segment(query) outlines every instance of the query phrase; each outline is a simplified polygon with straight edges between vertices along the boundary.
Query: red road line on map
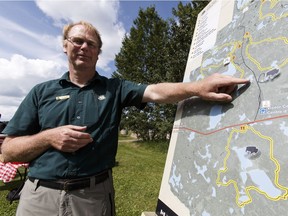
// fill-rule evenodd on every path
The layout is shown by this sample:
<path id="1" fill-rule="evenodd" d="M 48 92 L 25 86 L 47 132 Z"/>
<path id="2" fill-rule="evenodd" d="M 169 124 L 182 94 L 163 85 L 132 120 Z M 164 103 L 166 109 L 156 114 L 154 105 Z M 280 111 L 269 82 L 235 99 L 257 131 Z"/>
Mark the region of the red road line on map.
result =
<path id="1" fill-rule="evenodd" d="M 288 117 L 288 115 L 284 115 L 280 116 L 274 117 L 258 120 L 257 120 L 249 122 L 238 124 L 227 126 L 223 128 L 221 128 L 217 130 L 206 133 L 201 132 L 196 130 L 194 130 L 191 128 L 186 127 L 182 126 L 175 126 L 174 125 L 173 130 L 182 130 L 180 129 L 185 130 L 192 131 L 199 134 L 204 135 L 208 135 L 219 132 L 220 131 L 225 130 L 225 129 L 239 126 L 243 125 L 247 125 L 259 122 L 267 121 L 275 119 L 283 118 Z"/>

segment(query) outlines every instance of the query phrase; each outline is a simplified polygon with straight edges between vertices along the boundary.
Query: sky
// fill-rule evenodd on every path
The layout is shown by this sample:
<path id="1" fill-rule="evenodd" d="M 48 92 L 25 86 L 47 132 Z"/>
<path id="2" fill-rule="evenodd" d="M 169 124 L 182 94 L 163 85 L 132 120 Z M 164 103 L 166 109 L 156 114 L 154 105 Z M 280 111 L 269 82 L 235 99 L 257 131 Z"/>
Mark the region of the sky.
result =
<path id="1" fill-rule="evenodd" d="M 172 17 L 172 7 L 177 8 L 179 1 L 165 1 L 161 0 L 155 1 L 147 1 L 91 0 L 62 0 L 8 1 L 0 0 L 0 85 L 1 89 L 0 94 L 0 112 L 1 116 L 0 121 L 8 121 L 11 119 L 21 102 L 33 86 L 44 81 L 61 77 L 67 70 L 67 59 L 62 49 L 62 29 L 65 24 L 82 20 L 92 23 L 99 31 L 103 40 L 102 52 L 97 63 L 96 70 L 102 75 L 109 77 L 115 69 L 114 60 L 115 55 L 119 53 L 124 35 L 128 33 L 138 15 L 139 9 L 154 5 L 159 15 L 164 19 Z"/>

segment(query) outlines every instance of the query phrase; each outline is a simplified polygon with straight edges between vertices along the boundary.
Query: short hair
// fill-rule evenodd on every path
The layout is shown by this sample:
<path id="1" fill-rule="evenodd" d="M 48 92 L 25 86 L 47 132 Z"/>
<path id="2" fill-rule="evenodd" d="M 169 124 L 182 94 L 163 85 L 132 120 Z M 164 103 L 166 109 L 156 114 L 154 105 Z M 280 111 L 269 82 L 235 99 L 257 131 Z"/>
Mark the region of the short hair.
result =
<path id="1" fill-rule="evenodd" d="M 72 23 L 68 24 L 63 27 L 63 43 L 68 37 L 68 35 L 70 31 L 74 26 L 78 25 L 82 25 L 86 27 L 89 30 L 94 32 L 96 36 L 97 46 L 98 44 L 99 53 L 101 53 L 102 43 L 103 45 L 102 40 L 99 32 L 92 24 L 85 21 L 78 21 L 80 22 Z"/>

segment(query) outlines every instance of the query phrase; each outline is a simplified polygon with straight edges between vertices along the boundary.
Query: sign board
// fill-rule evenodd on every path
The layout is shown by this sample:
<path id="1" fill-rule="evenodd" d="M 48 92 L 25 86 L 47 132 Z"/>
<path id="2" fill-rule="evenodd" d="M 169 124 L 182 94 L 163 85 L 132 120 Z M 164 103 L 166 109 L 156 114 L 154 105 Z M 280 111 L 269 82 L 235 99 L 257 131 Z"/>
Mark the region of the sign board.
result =
<path id="1" fill-rule="evenodd" d="M 244 78 L 251 80 L 250 86 L 240 86 L 233 94 L 234 100 L 230 103 L 220 103 L 203 101 L 197 98 L 192 98 L 179 103 L 175 120 L 160 191 L 156 212 L 157 216 L 180 216 L 199 215 L 203 216 L 218 215 L 286 215 L 288 207 L 288 38 L 288 1 L 248 0 L 213 0 L 199 13 L 185 72 L 184 82 L 196 81 L 215 73 L 219 73 Z"/>

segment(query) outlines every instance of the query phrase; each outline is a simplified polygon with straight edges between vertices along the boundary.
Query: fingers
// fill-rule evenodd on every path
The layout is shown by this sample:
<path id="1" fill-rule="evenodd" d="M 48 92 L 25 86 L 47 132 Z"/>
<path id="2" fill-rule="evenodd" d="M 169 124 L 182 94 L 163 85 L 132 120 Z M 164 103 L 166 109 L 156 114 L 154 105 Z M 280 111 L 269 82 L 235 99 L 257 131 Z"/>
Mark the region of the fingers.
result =
<path id="1" fill-rule="evenodd" d="M 69 146 L 70 147 L 72 151 L 76 151 L 81 148 L 92 142 L 93 140 L 90 134 L 85 132 L 85 131 L 87 127 L 85 126 L 73 126 L 72 125 L 71 130 L 68 135 L 69 137 L 67 141 L 67 146 Z"/>
<path id="2" fill-rule="evenodd" d="M 250 81 L 246 79 L 238 78 L 233 77 L 216 73 L 204 79 L 202 83 L 200 80 L 200 87 L 199 96 L 203 98 L 205 100 L 224 101 L 228 102 L 233 100 L 231 99 L 233 99 L 231 95 L 236 88 L 237 90 L 237 86 L 240 85 L 250 83 Z"/>
<path id="3" fill-rule="evenodd" d="M 82 139 L 89 139 L 91 143 L 93 140 L 89 133 L 83 132 L 86 130 L 86 126 L 84 131 L 83 129 L 78 130 L 74 130 L 70 131 L 69 135 L 74 138 L 77 139 L 81 140 Z"/>
<path id="4" fill-rule="evenodd" d="M 214 97 L 213 95 L 213 99 L 214 101 L 225 102 L 229 102 L 233 100 L 231 99 L 233 99 L 231 95 L 224 93 L 215 93 Z"/>
<path id="5" fill-rule="evenodd" d="M 244 86 L 248 86 L 250 85 L 250 81 L 246 79 L 239 78 L 235 78 L 227 76 L 226 78 L 230 80 L 229 81 L 227 84 L 225 83 L 221 85 L 224 85 L 218 88 L 219 92 L 220 93 L 224 93 L 221 95 L 219 95 L 219 99 L 220 98 L 224 100 L 225 100 L 226 97 L 228 102 L 229 101 L 233 100 L 232 94 L 239 88 L 239 85 L 242 85 L 241 89 Z"/>
<path id="6" fill-rule="evenodd" d="M 225 93 L 221 93 L 217 92 L 219 93 L 214 92 L 210 92 L 209 94 L 204 97 L 201 98 L 208 101 L 228 102 L 232 101 L 232 99 L 233 99 L 231 95 Z"/>
<path id="7" fill-rule="evenodd" d="M 218 73 L 214 74 L 219 77 L 218 78 L 222 79 L 222 84 L 225 85 L 230 85 L 245 84 L 250 82 L 251 81 L 247 79 L 232 77 L 232 76 L 217 74 Z"/>
<path id="8" fill-rule="evenodd" d="M 66 152 L 74 152 L 85 146 L 90 143 L 94 141 L 93 140 L 90 134 L 86 132 L 87 127 L 85 126 L 65 125 L 67 126 L 63 126 L 56 128 L 52 129 L 53 131 L 53 137 L 51 141 L 51 145 L 55 148 L 61 151 Z"/>
<path id="9" fill-rule="evenodd" d="M 84 132 L 87 128 L 87 126 L 83 126 L 71 125 L 66 125 L 68 126 L 64 126 L 62 127 L 66 127 L 72 130 L 79 131 L 83 131 Z"/>
<path id="10" fill-rule="evenodd" d="M 233 82 L 236 84 L 245 84 L 250 82 L 250 80 L 241 78 L 233 78 Z"/>
<path id="11" fill-rule="evenodd" d="M 67 135 L 76 140 L 86 139 L 90 140 L 91 143 L 93 140 L 89 133 L 87 133 L 85 132 L 87 128 L 87 126 L 80 126 L 72 125 L 68 125 L 66 126 L 62 126 L 64 127 L 68 130 L 64 131 L 68 134 Z"/>
<path id="12" fill-rule="evenodd" d="M 68 141 L 70 142 L 65 143 L 62 145 L 60 150 L 64 152 L 75 152 L 87 145 L 87 144 L 91 143 L 90 139 L 76 139 L 72 138 Z"/>
<path id="13" fill-rule="evenodd" d="M 237 89 L 237 85 L 233 84 L 235 85 L 223 86 L 224 87 L 219 87 L 218 92 L 219 93 L 223 93 L 230 94 Z"/>

